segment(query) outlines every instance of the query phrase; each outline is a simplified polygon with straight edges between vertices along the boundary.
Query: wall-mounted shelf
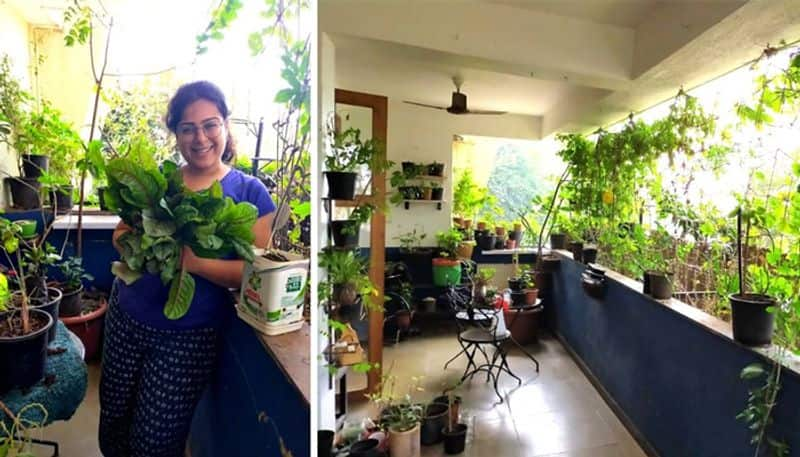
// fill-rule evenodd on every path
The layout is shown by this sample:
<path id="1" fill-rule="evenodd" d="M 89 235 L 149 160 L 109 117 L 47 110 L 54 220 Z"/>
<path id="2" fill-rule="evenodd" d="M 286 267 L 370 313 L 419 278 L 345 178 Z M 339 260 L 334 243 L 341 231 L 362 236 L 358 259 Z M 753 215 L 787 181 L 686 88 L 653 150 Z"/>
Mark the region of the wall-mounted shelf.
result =
<path id="1" fill-rule="evenodd" d="M 418 181 L 422 180 L 423 181 L 437 181 L 442 182 L 446 179 L 442 176 L 420 175 L 419 175 L 412 178 L 407 178 L 408 182 L 413 180 Z"/>
<path id="2" fill-rule="evenodd" d="M 442 210 L 442 204 L 446 201 L 442 200 L 426 200 L 416 199 L 414 200 L 402 200 L 404 208 L 407 210 L 410 208 L 410 204 L 412 203 L 431 204 L 435 204 L 438 210 Z"/>

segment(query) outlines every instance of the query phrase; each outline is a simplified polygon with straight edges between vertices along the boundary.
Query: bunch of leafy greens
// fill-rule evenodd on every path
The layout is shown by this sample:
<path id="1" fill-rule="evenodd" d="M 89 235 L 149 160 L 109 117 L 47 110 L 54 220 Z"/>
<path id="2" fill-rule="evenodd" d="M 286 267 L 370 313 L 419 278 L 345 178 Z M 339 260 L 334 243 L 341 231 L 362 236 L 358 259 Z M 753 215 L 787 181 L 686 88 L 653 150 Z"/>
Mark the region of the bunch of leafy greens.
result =
<path id="1" fill-rule="evenodd" d="M 168 319 L 178 319 L 186 314 L 193 298 L 195 286 L 194 279 L 181 265 L 182 246 L 189 246 L 199 257 L 220 258 L 233 254 L 252 262 L 254 257 L 251 247 L 254 240 L 252 229 L 257 217 L 257 209 L 248 202 L 234 203 L 230 197 L 223 197 L 222 187 L 218 181 L 206 190 L 195 192 L 184 187 L 179 167 L 175 163 L 167 161 L 159 168 L 150 154 L 150 145 L 142 142 L 132 147 L 127 156 L 110 160 L 106 168 L 109 185 L 105 201 L 133 230 L 122 235 L 118 240 L 121 250 L 122 261 L 112 265 L 112 272 L 128 284 L 132 284 L 146 272 L 159 275 L 164 284 L 171 283 L 164 314 Z"/>

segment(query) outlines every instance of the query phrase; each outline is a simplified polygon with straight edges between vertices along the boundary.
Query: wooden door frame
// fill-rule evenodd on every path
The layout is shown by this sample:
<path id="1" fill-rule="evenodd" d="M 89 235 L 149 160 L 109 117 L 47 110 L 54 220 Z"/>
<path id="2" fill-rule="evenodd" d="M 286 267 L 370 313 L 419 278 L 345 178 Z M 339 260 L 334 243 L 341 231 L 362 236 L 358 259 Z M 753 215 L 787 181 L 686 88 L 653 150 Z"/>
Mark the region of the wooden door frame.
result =
<path id="1" fill-rule="evenodd" d="M 381 380 L 383 360 L 384 287 L 385 241 L 386 216 L 382 211 L 376 211 L 372 216 L 370 224 L 370 243 L 369 276 L 377 291 L 377 295 L 373 299 L 373 304 L 368 313 L 368 361 L 374 366 L 367 374 L 367 391 L 371 393 L 375 392 Z M 372 108 L 372 137 L 385 146 L 387 145 L 388 108 L 388 97 L 337 89 L 335 89 L 335 103 Z M 376 172 L 372 170 L 371 194 L 368 200 L 374 202 L 378 208 L 384 208 L 386 201 L 386 180 L 385 171 Z M 387 156 L 387 147 L 383 147 L 380 152 L 385 160 Z"/>

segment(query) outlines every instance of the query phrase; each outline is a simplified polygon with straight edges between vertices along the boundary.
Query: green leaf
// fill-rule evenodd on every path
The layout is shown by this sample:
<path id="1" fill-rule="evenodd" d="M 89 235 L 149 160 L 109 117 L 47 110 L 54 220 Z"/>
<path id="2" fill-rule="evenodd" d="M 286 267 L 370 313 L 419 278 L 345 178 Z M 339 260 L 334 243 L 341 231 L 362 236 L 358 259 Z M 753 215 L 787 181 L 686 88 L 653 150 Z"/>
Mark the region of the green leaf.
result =
<path id="1" fill-rule="evenodd" d="M 766 373 L 762 365 L 755 363 L 757 364 L 752 364 L 747 366 L 741 371 L 740 375 L 741 379 L 749 380 L 757 378 L 762 376 L 766 374 Z"/>
<path id="2" fill-rule="evenodd" d="M 294 92 L 290 89 L 286 88 L 279 91 L 276 95 L 274 101 L 276 103 L 285 103 L 292 99 Z"/>
<path id="3" fill-rule="evenodd" d="M 175 222 L 171 220 L 162 220 L 153 218 L 143 215 L 142 218 L 142 223 L 145 233 L 150 236 L 155 238 L 173 235 L 176 230 Z"/>
<path id="4" fill-rule="evenodd" d="M 164 314 L 168 319 L 175 320 L 181 318 L 187 313 L 194 295 L 195 285 L 194 278 L 182 268 L 178 277 L 172 280 L 172 284 L 168 295 L 168 299 L 164 309 Z"/>
<path id="5" fill-rule="evenodd" d="M 130 268 L 126 262 L 120 261 L 113 261 L 111 270 L 114 275 L 124 281 L 126 285 L 130 285 L 137 281 L 142 275 L 140 272 L 135 271 Z"/>

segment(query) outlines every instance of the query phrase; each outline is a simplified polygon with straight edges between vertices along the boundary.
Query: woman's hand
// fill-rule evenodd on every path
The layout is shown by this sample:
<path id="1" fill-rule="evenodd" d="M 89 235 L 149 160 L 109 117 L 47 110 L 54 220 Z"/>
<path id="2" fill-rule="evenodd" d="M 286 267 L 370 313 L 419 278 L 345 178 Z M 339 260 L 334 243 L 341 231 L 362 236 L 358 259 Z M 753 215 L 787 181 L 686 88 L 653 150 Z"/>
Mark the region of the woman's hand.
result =
<path id="1" fill-rule="evenodd" d="M 118 238 L 122 236 L 125 233 L 132 231 L 134 229 L 121 221 L 120 221 L 112 234 L 112 244 L 121 255 L 121 250 L 118 242 Z"/>
<path id="2" fill-rule="evenodd" d="M 197 269 L 198 265 L 202 260 L 193 251 L 190 246 L 184 245 L 182 249 L 181 256 L 181 268 L 190 273 L 197 273 Z"/>

